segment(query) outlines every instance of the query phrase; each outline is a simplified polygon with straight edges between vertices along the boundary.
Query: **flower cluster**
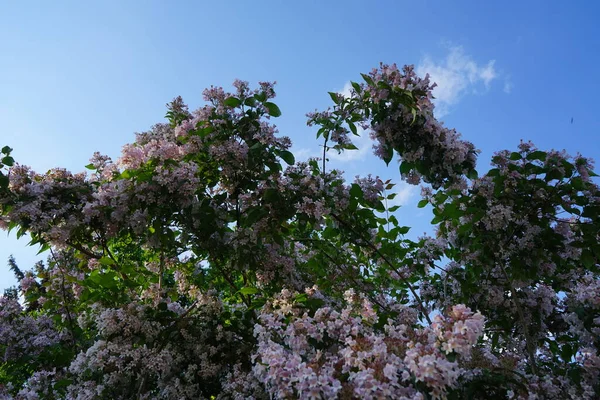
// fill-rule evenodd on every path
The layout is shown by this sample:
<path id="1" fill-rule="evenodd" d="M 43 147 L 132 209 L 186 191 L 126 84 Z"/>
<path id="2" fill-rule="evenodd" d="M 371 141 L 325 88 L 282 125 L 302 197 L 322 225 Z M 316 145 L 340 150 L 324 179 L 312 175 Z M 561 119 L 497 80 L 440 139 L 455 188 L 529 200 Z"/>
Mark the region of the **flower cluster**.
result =
<path id="1" fill-rule="evenodd" d="M 457 361 L 449 361 L 446 355 L 454 352 L 462 357 L 468 357 L 471 349 L 483 332 L 483 318 L 461 305 L 452 308 L 449 319 L 439 317 L 431 328 L 414 329 L 414 320 L 388 319 L 381 330 L 375 328 L 379 318 L 370 301 L 351 290 L 345 293 L 345 307 L 339 312 L 331 307 L 322 307 L 310 312 L 293 300 L 297 297 L 287 290 L 283 292 L 260 314 L 260 324 L 255 327 L 258 344 L 254 372 L 257 378 L 266 381 L 269 393 L 276 398 L 362 398 L 366 399 L 389 398 L 425 398 L 427 392 L 435 398 L 445 398 L 447 390 L 456 384 L 463 371 Z M 414 382 L 423 382 L 427 388 L 423 393 Z"/>

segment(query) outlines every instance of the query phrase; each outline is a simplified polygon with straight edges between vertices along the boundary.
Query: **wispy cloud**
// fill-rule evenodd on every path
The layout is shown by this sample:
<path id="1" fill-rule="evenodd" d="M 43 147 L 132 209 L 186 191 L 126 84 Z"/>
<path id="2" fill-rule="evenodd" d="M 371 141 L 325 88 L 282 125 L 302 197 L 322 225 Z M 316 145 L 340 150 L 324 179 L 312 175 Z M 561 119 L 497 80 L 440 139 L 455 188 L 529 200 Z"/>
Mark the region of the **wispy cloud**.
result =
<path id="1" fill-rule="evenodd" d="M 498 78 L 499 74 L 495 68 L 495 60 L 490 60 L 486 63 L 482 64 L 478 64 L 471 56 L 465 53 L 464 49 L 460 46 L 449 47 L 449 52 L 444 60 L 438 62 L 434 60 L 429 56 L 425 56 L 417 68 L 417 73 L 423 76 L 428 73 L 432 79 L 437 85 L 433 92 L 435 98 L 436 110 L 436 116 L 441 117 L 447 114 L 452 106 L 456 104 L 466 93 L 479 93 L 482 86 L 486 91 L 490 88 L 491 82 Z"/>
<path id="2" fill-rule="evenodd" d="M 304 161 L 308 159 L 310 157 L 316 157 L 316 151 L 312 149 L 306 148 L 301 148 L 297 150 L 294 150 L 294 154 L 297 161 Z"/>
<path id="3" fill-rule="evenodd" d="M 397 205 L 404 206 L 410 204 L 412 199 L 414 198 L 417 192 L 418 187 L 407 183 L 403 181 L 399 181 L 395 187 L 396 191 L 394 192 L 397 194 L 395 198 L 388 202 L 388 205 L 391 206 Z"/>
<path id="4" fill-rule="evenodd" d="M 350 81 L 347 81 L 341 91 L 336 91 L 341 94 L 345 97 L 350 97 L 351 95 L 352 86 Z"/>
<path id="5" fill-rule="evenodd" d="M 512 92 L 513 84 L 509 77 L 506 77 L 505 80 L 503 88 L 503 90 L 506 94 L 510 94 Z"/>

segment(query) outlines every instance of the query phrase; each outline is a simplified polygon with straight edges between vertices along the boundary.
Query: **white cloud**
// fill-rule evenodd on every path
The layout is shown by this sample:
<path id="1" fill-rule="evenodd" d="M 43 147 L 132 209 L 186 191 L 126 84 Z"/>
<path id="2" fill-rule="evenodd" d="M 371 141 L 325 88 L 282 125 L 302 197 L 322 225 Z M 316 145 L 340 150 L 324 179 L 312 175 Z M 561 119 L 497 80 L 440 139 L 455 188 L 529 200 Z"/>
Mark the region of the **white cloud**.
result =
<path id="1" fill-rule="evenodd" d="M 396 191 L 396 197 L 387 203 L 390 206 L 399 205 L 404 206 L 410 203 L 413 197 L 416 195 L 418 187 L 414 185 L 409 184 L 403 181 L 399 181 L 395 187 Z"/>
<path id="2" fill-rule="evenodd" d="M 506 94 L 510 94 L 512 90 L 513 86 L 513 84 L 508 76 L 505 80 L 503 88 L 503 90 Z"/>
<path id="3" fill-rule="evenodd" d="M 358 150 L 345 150 L 339 155 L 336 150 L 330 150 L 328 153 L 328 158 L 341 162 L 357 161 L 364 160 L 367 155 L 371 154 L 372 146 L 373 142 L 369 135 L 361 127 L 357 126 L 357 133 L 361 136 L 356 136 L 350 132 L 349 137 Z"/>
<path id="4" fill-rule="evenodd" d="M 352 86 L 350 81 L 347 81 L 341 91 L 336 91 L 341 94 L 345 97 L 350 97 L 351 95 Z"/>
<path id="5" fill-rule="evenodd" d="M 308 159 L 310 157 L 316 157 L 315 152 L 314 150 L 307 148 L 301 148 L 297 150 L 294 150 L 294 154 L 297 161 L 304 161 Z"/>
<path id="6" fill-rule="evenodd" d="M 483 85 L 485 90 L 489 89 L 491 82 L 498 78 L 498 73 L 495 68 L 495 60 L 491 60 L 484 64 L 478 65 L 470 55 L 466 54 L 461 46 L 449 47 L 449 53 L 443 61 L 439 62 L 435 62 L 430 56 L 426 56 L 417 67 L 417 73 L 422 76 L 428 73 L 437 86 L 433 91 L 436 107 L 436 116 L 441 117 L 449 112 L 451 106 L 456 104 L 464 94 L 470 92 L 477 93 L 477 89 Z"/>

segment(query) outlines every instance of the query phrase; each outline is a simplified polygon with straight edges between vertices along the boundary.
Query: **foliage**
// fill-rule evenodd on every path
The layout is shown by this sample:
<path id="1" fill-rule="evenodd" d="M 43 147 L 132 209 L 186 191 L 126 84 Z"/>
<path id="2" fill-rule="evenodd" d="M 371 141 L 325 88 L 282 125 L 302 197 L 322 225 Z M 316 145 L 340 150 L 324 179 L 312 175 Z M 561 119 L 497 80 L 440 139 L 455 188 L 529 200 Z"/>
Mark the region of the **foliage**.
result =
<path id="1" fill-rule="evenodd" d="M 307 115 L 323 144 L 323 158 L 296 162 L 289 138 L 279 137 L 271 119 L 281 116 L 272 83 L 260 82 L 256 90 L 237 80 L 233 94 L 212 86 L 203 93 L 207 105 L 191 113 L 180 97 L 168 104 L 167 123 L 157 124 L 125 146 L 117 162 L 95 152 L 85 173 L 73 174 L 59 167 L 41 175 L 13 161 L 10 147 L 3 147 L 0 163 L 0 227 L 25 235 L 50 256 L 31 271 L 22 271 L 12 258 L 9 264 L 20 284 L 0 298 L 0 397 L 26 399 L 360 398 L 437 399 L 487 398 L 532 399 L 599 398 L 600 389 L 600 283 L 598 279 L 600 190 L 594 182 L 591 160 L 554 151 L 540 151 L 530 143 L 521 143 L 517 152 L 501 151 L 494 156 L 492 169 L 479 178 L 475 169 L 477 149 L 434 118 L 430 79 L 417 77 L 412 67 L 381 66 L 354 83 L 349 97 L 330 92 L 334 107 Z M 437 236 L 410 241 L 388 202 L 394 184 L 369 175 L 347 183 L 340 171 L 327 169 L 327 152 L 356 150 L 351 137 L 358 134 L 357 125 L 370 132 L 376 155 L 388 164 L 397 156 L 400 176 L 412 185 L 423 182 L 421 207 L 431 207 Z"/>

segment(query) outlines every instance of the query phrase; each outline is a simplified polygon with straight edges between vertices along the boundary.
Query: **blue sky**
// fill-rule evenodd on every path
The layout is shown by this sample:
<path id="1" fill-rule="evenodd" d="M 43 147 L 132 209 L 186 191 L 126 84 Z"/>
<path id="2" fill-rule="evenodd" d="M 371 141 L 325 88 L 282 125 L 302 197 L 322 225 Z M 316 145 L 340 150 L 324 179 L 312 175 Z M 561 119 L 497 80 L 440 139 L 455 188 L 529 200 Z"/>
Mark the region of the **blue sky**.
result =
<path id="1" fill-rule="evenodd" d="M 133 132 L 146 130 L 164 116 L 166 102 L 181 94 L 192 108 L 202 104 L 201 91 L 210 84 L 228 87 L 235 78 L 251 81 L 277 80 L 278 103 L 284 115 L 276 121 L 282 134 L 293 138 L 295 151 L 302 156 L 314 155 L 318 149 L 313 130 L 306 127 L 304 113 L 329 106 L 327 91 L 342 91 L 346 84 L 380 63 L 415 64 L 420 72 L 429 72 L 438 83 L 438 116 L 482 150 L 478 169 L 484 171 L 494 150 L 515 148 L 520 139 L 530 139 L 542 149 L 556 148 L 600 159 L 600 114 L 597 110 L 600 81 L 597 70 L 600 59 L 600 6 L 598 2 L 530 1 L 525 2 L 439 1 L 259 1 L 185 1 L 3 2 L 0 8 L 0 146 L 11 145 L 16 160 L 41 172 L 58 165 L 79 172 L 95 150 L 117 159 L 121 146 L 133 140 Z M 398 180 L 397 163 L 387 169 L 365 151 L 332 161 L 350 177 L 369 173 Z M 0 290 L 14 282 L 4 262 L 13 253 L 22 268 L 43 257 L 5 233 L 0 233 Z M 415 208 L 419 191 L 399 184 L 403 223 L 415 227 L 414 234 L 427 230 L 431 216 Z M 371 147 L 366 139 L 358 143 Z"/>

